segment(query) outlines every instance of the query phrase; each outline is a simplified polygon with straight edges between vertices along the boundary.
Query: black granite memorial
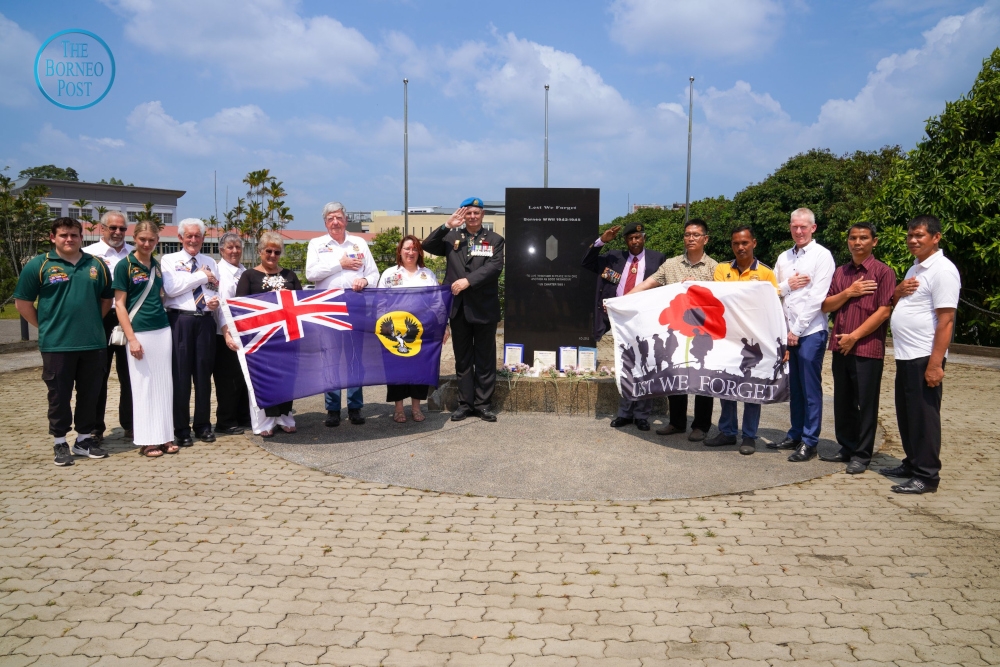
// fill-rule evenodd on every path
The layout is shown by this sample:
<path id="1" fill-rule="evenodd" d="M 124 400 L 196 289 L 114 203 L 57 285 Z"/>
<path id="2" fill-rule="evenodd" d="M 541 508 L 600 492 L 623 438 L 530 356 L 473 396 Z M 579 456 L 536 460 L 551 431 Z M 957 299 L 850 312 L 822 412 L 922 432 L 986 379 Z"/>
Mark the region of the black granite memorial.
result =
<path id="1" fill-rule="evenodd" d="M 504 342 L 524 344 L 524 362 L 531 366 L 535 350 L 557 351 L 560 346 L 595 347 L 593 336 L 593 310 L 596 275 L 581 268 L 581 262 L 589 246 L 599 235 L 599 189 L 569 188 L 507 188 L 506 192 L 505 309 Z"/>

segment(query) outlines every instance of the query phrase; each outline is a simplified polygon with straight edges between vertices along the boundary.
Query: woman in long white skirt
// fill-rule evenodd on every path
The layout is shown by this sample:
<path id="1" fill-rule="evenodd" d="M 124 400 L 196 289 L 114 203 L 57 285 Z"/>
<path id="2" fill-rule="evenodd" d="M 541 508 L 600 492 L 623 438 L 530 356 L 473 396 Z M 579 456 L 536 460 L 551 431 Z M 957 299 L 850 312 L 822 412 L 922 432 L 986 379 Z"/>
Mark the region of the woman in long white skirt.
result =
<path id="1" fill-rule="evenodd" d="M 112 285 L 115 290 L 115 305 L 120 325 L 127 339 L 129 354 L 128 360 L 133 400 L 134 424 L 134 441 L 141 455 L 152 458 L 175 453 L 180 449 L 173 441 L 173 427 L 172 406 L 173 400 L 171 364 L 172 356 L 171 332 L 161 298 L 162 286 L 162 272 L 152 254 L 158 241 L 158 228 L 151 221 L 140 221 L 134 229 L 135 250 L 116 265 Z"/>

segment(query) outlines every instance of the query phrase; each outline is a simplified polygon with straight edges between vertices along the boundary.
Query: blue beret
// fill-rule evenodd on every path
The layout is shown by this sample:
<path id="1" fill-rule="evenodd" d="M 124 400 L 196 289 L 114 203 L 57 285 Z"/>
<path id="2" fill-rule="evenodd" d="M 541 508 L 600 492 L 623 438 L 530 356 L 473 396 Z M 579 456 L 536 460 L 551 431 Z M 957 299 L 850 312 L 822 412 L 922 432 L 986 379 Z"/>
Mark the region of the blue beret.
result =
<path id="1" fill-rule="evenodd" d="M 475 197 L 471 197 L 464 200 L 460 205 L 460 207 L 473 207 L 484 208 L 483 201 L 479 198 Z"/>

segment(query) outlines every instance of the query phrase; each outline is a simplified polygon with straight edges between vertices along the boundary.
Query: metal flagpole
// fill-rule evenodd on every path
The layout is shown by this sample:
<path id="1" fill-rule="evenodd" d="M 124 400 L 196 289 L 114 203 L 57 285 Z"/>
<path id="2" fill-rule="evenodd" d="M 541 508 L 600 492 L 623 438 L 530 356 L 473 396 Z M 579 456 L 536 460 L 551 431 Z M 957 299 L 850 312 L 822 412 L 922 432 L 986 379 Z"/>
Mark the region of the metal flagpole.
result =
<path id="1" fill-rule="evenodd" d="M 404 88 L 404 137 L 404 212 L 404 236 L 409 234 L 408 223 L 408 78 L 403 78 Z"/>
<path id="2" fill-rule="evenodd" d="M 690 193 L 691 171 L 692 138 L 693 88 L 693 84 L 695 77 L 691 76 L 689 79 L 690 92 L 689 90 L 689 116 L 688 139 L 687 170 L 685 208 L 685 223 L 689 222 L 690 214 Z"/>
<path id="3" fill-rule="evenodd" d="M 549 104 L 548 100 L 549 92 L 549 84 L 544 85 L 545 93 L 544 129 L 545 130 L 544 145 L 544 187 L 548 189 L 548 171 L 549 159 L 548 155 L 549 129 Z"/>

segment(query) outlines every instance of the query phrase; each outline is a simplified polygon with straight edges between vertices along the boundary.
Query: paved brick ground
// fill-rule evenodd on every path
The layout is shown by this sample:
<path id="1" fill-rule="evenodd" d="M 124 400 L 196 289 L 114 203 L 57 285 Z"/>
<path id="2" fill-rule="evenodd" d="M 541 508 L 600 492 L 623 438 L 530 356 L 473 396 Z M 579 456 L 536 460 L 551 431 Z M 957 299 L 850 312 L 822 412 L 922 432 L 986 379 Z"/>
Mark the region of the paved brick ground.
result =
<path id="1" fill-rule="evenodd" d="M 853 479 L 841 474 L 750 495 L 624 504 L 514 501 L 423 492 L 332 477 L 273 457 L 240 438 L 224 438 L 168 458 L 145 461 L 120 445 L 110 460 L 80 462 L 69 470 L 53 467 L 38 369 L 0 375 L 0 418 L 5 434 L 0 450 L 0 665 L 160 665 L 323 664 L 346 665 L 773 665 L 1000 664 L 1000 561 L 996 392 L 1000 371 L 952 364 L 945 389 L 945 479 L 938 494 L 917 498 L 892 496 L 888 482 L 872 472 Z M 890 454 L 895 437 L 888 371 L 882 394 Z"/>

